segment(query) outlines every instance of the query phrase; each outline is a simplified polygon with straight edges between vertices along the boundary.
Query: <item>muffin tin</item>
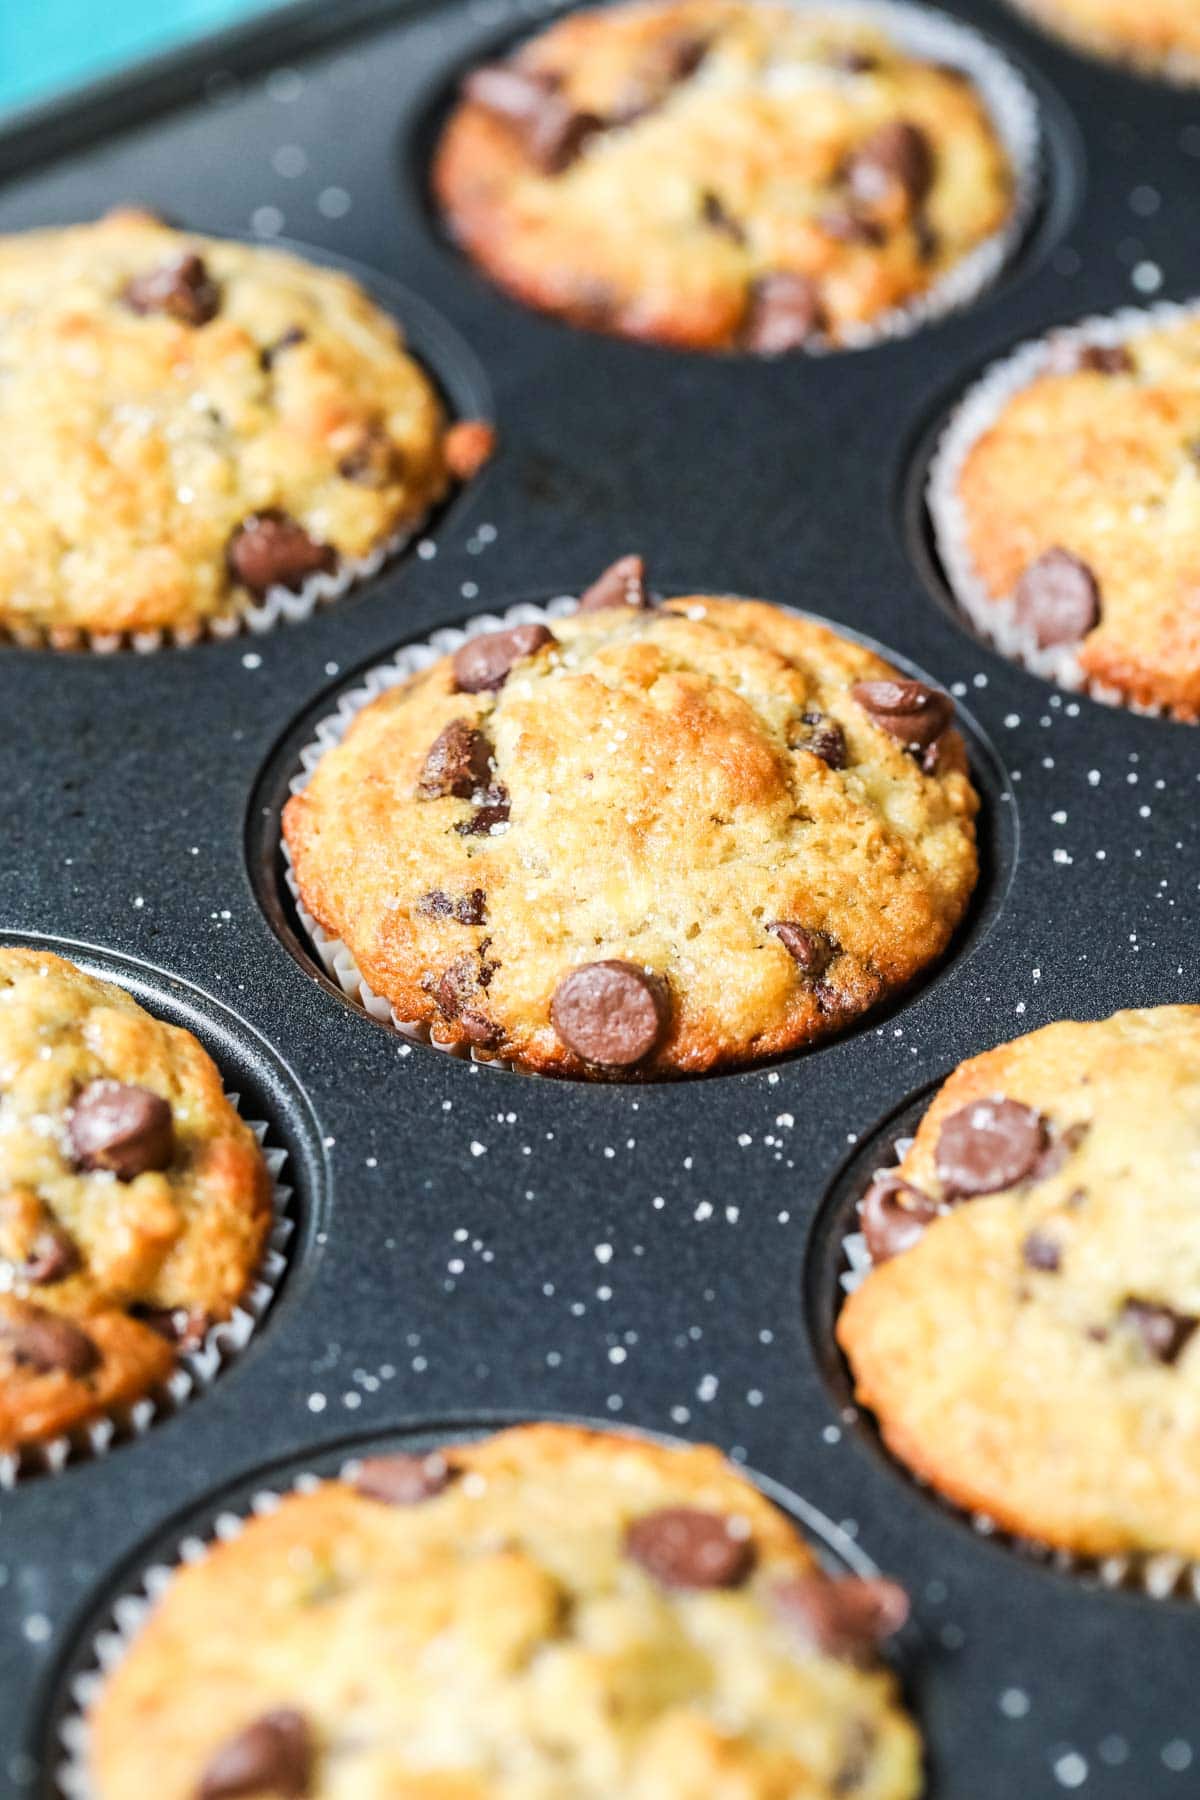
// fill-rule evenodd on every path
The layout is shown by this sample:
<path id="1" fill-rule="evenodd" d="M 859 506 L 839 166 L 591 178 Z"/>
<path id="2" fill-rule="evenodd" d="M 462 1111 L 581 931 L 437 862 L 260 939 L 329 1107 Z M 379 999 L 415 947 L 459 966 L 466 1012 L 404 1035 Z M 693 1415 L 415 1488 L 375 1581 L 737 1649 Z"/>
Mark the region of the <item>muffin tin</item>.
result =
<path id="1" fill-rule="evenodd" d="M 81 1646 L 107 1606 L 167 1544 L 273 1474 L 335 1462 L 348 1435 L 370 1443 L 503 1417 L 559 1413 L 715 1442 L 834 1522 L 913 1594 L 918 1626 L 903 1672 L 929 1746 L 929 1793 L 943 1800 L 1002 1800 L 1077 1790 L 1107 1800 L 1194 1792 L 1200 1755 L 1191 1666 L 1200 1638 L 1196 1603 L 1102 1589 L 972 1532 L 882 1455 L 852 1413 L 830 1341 L 831 1236 L 849 1157 L 960 1059 L 1054 1018 L 1193 997 L 1200 735 L 1060 692 L 979 644 L 945 603 L 917 498 L 937 425 L 987 362 L 1046 327 L 1129 303 L 1200 293 L 1200 244 L 1192 220 L 1200 139 L 1193 97 L 1075 55 L 1026 27 L 998 0 L 964 0 L 954 8 L 1016 62 L 1038 96 L 1048 163 L 1042 209 L 1008 271 L 969 309 L 902 341 L 820 358 L 706 359 L 578 334 L 510 304 L 465 264 L 438 231 L 423 186 L 430 136 L 457 70 L 534 25 L 539 12 L 495 0 L 424 8 L 364 3 L 303 7 L 11 126 L 0 140 L 0 230 L 64 222 L 136 199 L 201 230 L 289 237 L 404 282 L 450 329 L 417 336 L 442 385 L 468 389 L 501 430 L 496 461 L 383 573 L 302 624 L 221 643 L 105 657 L 0 649 L 6 721 L 0 752 L 6 850 L 0 937 L 60 949 L 199 1033 L 246 1107 L 289 1152 L 297 1223 L 280 1292 L 248 1347 L 204 1395 L 133 1442 L 0 1494 L 0 1790 L 55 1795 L 59 1722 Z M 984 801 L 986 867 L 972 919 L 940 970 L 897 1007 L 825 1048 L 752 1071 L 660 1086 L 540 1081 L 434 1053 L 368 1017 L 318 972 L 289 912 L 273 831 L 291 757 L 362 672 L 441 627 L 575 588 L 627 549 L 643 551 L 659 589 L 743 592 L 799 606 L 864 635 L 957 692 Z"/>

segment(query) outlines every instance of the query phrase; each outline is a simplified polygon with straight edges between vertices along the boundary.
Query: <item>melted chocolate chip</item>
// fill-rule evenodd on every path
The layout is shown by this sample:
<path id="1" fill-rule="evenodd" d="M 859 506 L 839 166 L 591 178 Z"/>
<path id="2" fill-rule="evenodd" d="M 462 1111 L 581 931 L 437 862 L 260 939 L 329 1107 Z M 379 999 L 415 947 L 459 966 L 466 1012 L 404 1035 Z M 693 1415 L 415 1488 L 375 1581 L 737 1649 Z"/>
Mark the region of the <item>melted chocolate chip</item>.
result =
<path id="1" fill-rule="evenodd" d="M 754 1545 L 748 1531 L 740 1531 L 726 1517 L 696 1508 L 678 1507 L 663 1509 L 640 1517 L 628 1527 L 625 1537 L 625 1553 L 661 1585 L 676 1589 L 728 1588 L 742 1584 L 754 1564 Z"/>
<path id="2" fill-rule="evenodd" d="M 513 64 L 495 64 L 473 70 L 462 86 L 466 99 L 502 120 L 514 130 L 531 161 L 544 174 L 559 174 L 575 160 L 588 139 L 602 126 L 597 116 L 575 108 L 561 91 L 561 79 L 549 72 L 521 68 Z"/>
<path id="3" fill-rule="evenodd" d="M 784 1618 L 809 1648 L 823 1655 L 851 1661 L 867 1660 L 875 1654 L 880 1644 L 903 1628 L 911 1611 L 907 1595 L 899 1585 L 887 1579 L 850 1577 L 834 1579 L 816 1572 L 780 1582 L 774 1590 L 774 1600 Z"/>
<path id="4" fill-rule="evenodd" d="M 825 311 L 818 284 L 810 277 L 800 273 L 782 271 L 759 278 L 751 287 L 743 333 L 744 347 L 757 354 L 774 356 L 807 344 L 825 328 Z"/>
<path id="5" fill-rule="evenodd" d="M 481 1047 L 492 1047 L 500 1041 L 502 1034 L 480 1005 L 480 990 L 488 986 L 494 966 L 486 963 L 476 953 L 467 953 L 450 964 L 441 976 L 430 984 L 433 999 L 445 1018 L 457 1023 L 469 1041 Z"/>
<path id="6" fill-rule="evenodd" d="M 837 940 L 826 932 L 807 928 L 794 921 L 775 921 L 767 924 L 766 930 L 776 936 L 804 974 L 815 980 L 823 974 L 842 949 Z"/>
<path id="7" fill-rule="evenodd" d="M 101 1362 L 100 1352 L 88 1333 L 68 1319 L 39 1307 L 26 1306 L 18 1313 L 0 1315 L 0 1351 L 7 1351 L 15 1363 L 38 1374 L 63 1373 L 74 1378 L 82 1378 L 93 1372 Z"/>
<path id="8" fill-rule="evenodd" d="M 227 556 L 231 577 L 259 597 L 276 585 L 296 592 L 313 573 L 332 571 L 338 556 L 332 547 L 314 540 L 299 523 L 282 510 L 270 508 L 248 516 L 235 530 L 229 541 Z"/>
<path id="9" fill-rule="evenodd" d="M 629 1067 L 641 1061 L 655 1049 L 670 1020 L 669 992 L 662 978 L 631 962 L 613 959 L 575 967 L 557 985 L 549 1008 L 554 1029 L 565 1046 L 587 1062 L 607 1067 Z"/>
<path id="10" fill-rule="evenodd" d="M 1175 1363 L 1200 1323 L 1196 1317 L 1181 1314 L 1166 1306 L 1133 1298 L 1127 1300 L 1121 1311 L 1121 1321 L 1136 1330 L 1146 1351 L 1154 1360 L 1169 1366 Z"/>
<path id="11" fill-rule="evenodd" d="M 921 1237 L 938 1212 L 936 1203 L 915 1186 L 905 1181 L 893 1170 L 877 1173 L 858 1206 L 860 1227 L 873 1262 L 879 1264 L 911 1248 Z"/>
<path id="12" fill-rule="evenodd" d="M 1136 367 L 1132 355 L 1125 346 L 1118 344 L 1110 345 L 1093 344 L 1079 347 L 1073 358 L 1073 369 L 1078 372 L 1091 372 L 1109 375 L 1132 373 Z"/>
<path id="13" fill-rule="evenodd" d="M 1051 1238 L 1042 1232 L 1034 1230 L 1027 1235 L 1022 1246 L 1022 1257 L 1026 1267 L 1043 1272 L 1058 1272 L 1061 1266 L 1061 1247 Z"/>
<path id="14" fill-rule="evenodd" d="M 222 1743 L 208 1761 L 197 1789 L 197 1800 L 236 1800 L 243 1796 L 273 1795 L 283 1800 L 302 1800 L 311 1793 L 316 1751 L 308 1722 L 300 1712 L 292 1709 L 278 1709 L 261 1715 L 236 1735 Z"/>
<path id="15" fill-rule="evenodd" d="M 1031 633 L 1040 648 L 1080 642 L 1098 623 L 1100 618 L 1100 590 L 1095 575 L 1087 563 L 1061 547 L 1054 547 L 1040 556 L 1025 569 L 1014 592 L 1014 609 L 1018 622 Z"/>
<path id="16" fill-rule="evenodd" d="M 466 894 L 454 897 L 439 889 L 431 890 L 417 901 L 415 910 L 418 914 L 429 917 L 452 918 L 461 924 L 476 925 L 484 923 L 486 918 L 486 896 L 484 890 L 476 888 Z"/>
<path id="17" fill-rule="evenodd" d="M 510 801 L 507 789 L 499 782 L 487 789 L 482 802 L 469 819 L 457 823 L 454 828 L 458 834 L 464 836 L 477 836 L 488 835 L 495 827 L 508 823 L 510 816 Z"/>
<path id="18" fill-rule="evenodd" d="M 122 293 L 125 304 L 138 314 L 162 313 L 188 326 L 199 327 L 210 321 L 220 309 L 220 291 L 209 275 L 201 256 L 187 252 L 170 261 L 131 279 Z"/>
<path id="19" fill-rule="evenodd" d="M 874 54 L 850 45 L 836 47 L 829 52 L 826 60 L 830 66 L 844 73 L 855 74 L 872 72 L 879 67 L 879 58 Z"/>
<path id="20" fill-rule="evenodd" d="M 259 354 L 260 365 L 265 372 L 269 372 L 280 356 L 308 339 L 308 333 L 303 327 L 293 326 L 284 332 L 272 343 L 262 347 Z"/>
<path id="21" fill-rule="evenodd" d="M 929 192 L 934 176 L 934 158 L 929 139 L 919 127 L 907 121 L 897 120 L 880 125 L 858 148 L 845 166 L 844 177 L 852 194 L 863 202 L 874 203 L 884 198 L 892 187 L 899 186 L 914 209 L 920 206 Z"/>
<path id="22" fill-rule="evenodd" d="M 453 655 L 453 673 L 458 691 L 474 693 L 501 688 L 516 663 L 535 654 L 542 648 L 556 642 L 552 632 L 543 624 L 527 623 L 510 628 L 478 635 L 468 639 Z"/>
<path id="23" fill-rule="evenodd" d="M 851 690 L 851 696 L 868 714 L 873 722 L 903 744 L 906 749 L 923 751 L 932 747 L 951 725 L 954 714 L 954 703 L 946 693 L 915 680 L 883 679 L 856 683 Z"/>
<path id="24" fill-rule="evenodd" d="M 56 1224 L 45 1226 L 39 1230 L 24 1261 L 18 1269 L 18 1276 L 30 1285 L 39 1286 L 53 1285 L 75 1273 L 81 1267 L 81 1258 L 75 1243 L 64 1228 Z"/>
<path id="25" fill-rule="evenodd" d="M 166 1169 L 172 1159 L 174 1148 L 172 1112 L 168 1102 L 146 1088 L 110 1080 L 95 1080 L 80 1092 L 67 1117 L 67 1139 L 76 1168 L 91 1171 L 109 1171 L 127 1183 L 146 1171 Z"/>
<path id="26" fill-rule="evenodd" d="M 728 212 L 718 194 L 709 188 L 701 194 L 700 213 L 702 222 L 711 229 L 726 237 L 739 246 L 746 243 L 746 235 L 744 229 L 733 215 Z"/>
<path id="27" fill-rule="evenodd" d="M 986 1194 L 1014 1186 L 1035 1169 L 1047 1142 L 1047 1122 L 1041 1114 L 1028 1106 L 1004 1098 L 987 1098 L 971 1102 L 948 1116 L 941 1127 L 935 1155 L 937 1172 L 948 1199 Z"/>
<path id="28" fill-rule="evenodd" d="M 789 747 L 806 750 L 817 757 L 833 770 L 840 770 L 845 767 L 847 758 L 845 737 L 841 726 L 835 720 L 821 713 L 809 711 L 802 715 L 802 722 L 808 729 L 808 733 Z"/>
<path id="29" fill-rule="evenodd" d="M 398 1454 L 375 1457 L 362 1461 L 352 1484 L 360 1495 L 395 1506 L 411 1506 L 437 1496 L 448 1486 L 453 1473 L 444 1455 L 438 1451 L 424 1455 Z"/>
<path id="30" fill-rule="evenodd" d="M 878 221 L 868 218 L 848 207 L 840 207 L 828 211 L 818 216 L 817 223 L 821 230 L 839 242 L 855 245 L 878 246 L 884 242 L 887 233 Z"/>
<path id="31" fill-rule="evenodd" d="M 709 39 L 696 33 L 680 31 L 655 39 L 646 45 L 637 67 L 622 89 L 615 104 L 604 122 L 610 127 L 626 126 L 644 117 L 663 104 L 675 87 L 687 79 L 699 68 L 709 51 Z"/>
<path id="32" fill-rule="evenodd" d="M 432 799 L 449 796 L 467 798 L 488 783 L 491 763 L 491 746 L 483 733 L 464 719 L 454 719 L 446 725 L 428 751 L 417 788 L 420 799 Z"/>
<path id="33" fill-rule="evenodd" d="M 640 555 L 632 554 L 620 558 L 612 564 L 581 594 L 577 610 L 582 613 L 623 606 L 644 610 L 649 609 L 651 604 L 646 585 L 644 560 Z"/>
<path id="34" fill-rule="evenodd" d="M 340 477 L 357 485 L 375 489 L 381 488 L 399 479 L 404 471 L 400 449 L 380 425 L 372 425 L 366 429 L 357 445 L 339 460 L 338 473 Z"/>

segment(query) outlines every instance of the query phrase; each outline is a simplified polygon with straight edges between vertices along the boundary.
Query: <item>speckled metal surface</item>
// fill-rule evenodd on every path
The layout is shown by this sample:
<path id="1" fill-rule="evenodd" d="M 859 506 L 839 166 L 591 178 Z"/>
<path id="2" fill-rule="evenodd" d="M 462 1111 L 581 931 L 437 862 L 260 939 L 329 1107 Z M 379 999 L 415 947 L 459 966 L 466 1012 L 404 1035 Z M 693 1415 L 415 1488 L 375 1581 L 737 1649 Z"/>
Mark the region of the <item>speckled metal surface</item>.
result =
<path id="1" fill-rule="evenodd" d="M 428 300 L 484 367 L 502 437 L 499 458 L 404 560 L 325 614 L 254 640 L 110 659 L 1 651 L 2 932 L 67 949 L 195 1028 L 292 1149 L 302 1226 L 284 1289 L 246 1354 L 202 1398 L 137 1441 L 0 1496 L 0 1787 L 51 1795 L 51 1704 L 59 1672 L 101 1600 L 216 1490 L 243 1489 L 267 1465 L 303 1466 L 343 1439 L 495 1414 L 553 1411 L 712 1440 L 812 1503 L 913 1591 L 919 1628 L 904 1670 L 930 1746 L 930 1792 L 944 1800 L 1010 1800 L 1079 1790 L 1100 1800 L 1151 1800 L 1198 1791 L 1200 1731 L 1194 1688 L 1200 1608 L 1088 1587 L 971 1533 L 879 1456 L 851 1420 L 804 1314 L 810 1231 L 853 1146 L 962 1057 L 1055 1017 L 1194 997 L 1200 733 L 1061 695 L 975 642 L 937 599 L 915 499 L 928 431 L 981 365 L 1031 332 L 1152 293 L 1182 299 L 1200 290 L 1197 99 L 1071 55 L 989 0 L 956 6 L 1026 68 L 1044 110 L 1050 194 L 1030 244 L 1007 277 L 970 310 L 906 341 L 821 360 L 702 360 L 574 334 L 500 298 L 438 238 L 422 194 L 431 110 L 461 62 L 529 22 L 502 0 L 411 14 L 373 4 L 327 45 L 309 20 L 285 69 L 244 36 L 230 53 L 243 74 L 196 63 L 0 142 L 0 230 L 70 220 L 136 198 L 200 228 L 295 237 L 372 266 Z M 639 548 L 662 586 L 735 590 L 797 604 L 874 637 L 955 690 L 978 725 L 992 856 L 974 926 L 940 973 L 883 1020 L 807 1057 L 697 1084 L 587 1087 L 490 1071 L 404 1043 L 330 991 L 275 931 L 277 869 L 264 851 L 286 750 L 350 675 L 441 624 L 578 585 L 618 553 Z M 464 379 L 452 336 L 429 351 L 449 382 Z"/>

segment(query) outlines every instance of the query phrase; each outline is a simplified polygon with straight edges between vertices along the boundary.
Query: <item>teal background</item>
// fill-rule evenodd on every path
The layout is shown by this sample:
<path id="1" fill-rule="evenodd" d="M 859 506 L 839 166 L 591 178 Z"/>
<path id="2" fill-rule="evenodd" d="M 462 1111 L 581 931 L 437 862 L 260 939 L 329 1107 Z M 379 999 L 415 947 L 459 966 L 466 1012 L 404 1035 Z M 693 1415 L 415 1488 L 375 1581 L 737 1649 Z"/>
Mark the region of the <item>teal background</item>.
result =
<path id="1" fill-rule="evenodd" d="M 0 111 L 7 111 L 45 98 L 215 30 L 275 10 L 280 0 L 0 0 Z"/>

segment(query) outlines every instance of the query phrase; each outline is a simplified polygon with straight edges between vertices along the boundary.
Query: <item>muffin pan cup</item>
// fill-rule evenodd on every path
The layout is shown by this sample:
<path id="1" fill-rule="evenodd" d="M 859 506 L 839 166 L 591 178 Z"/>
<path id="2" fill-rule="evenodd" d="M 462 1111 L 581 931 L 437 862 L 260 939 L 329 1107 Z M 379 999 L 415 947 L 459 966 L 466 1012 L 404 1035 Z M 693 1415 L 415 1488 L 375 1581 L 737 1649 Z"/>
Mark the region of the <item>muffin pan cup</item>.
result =
<path id="1" fill-rule="evenodd" d="M 1193 97 L 1068 52 L 1021 23 L 1004 0 L 958 0 L 954 10 L 1017 69 L 1036 101 L 1044 150 L 1041 197 L 1023 244 L 977 299 L 917 331 L 846 354 L 708 358 L 574 331 L 506 300 L 446 239 L 428 201 L 428 148 L 460 72 L 536 29 L 544 8 L 510 0 L 300 5 L 0 132 L 0 232 L 95 216 L 121 201 L 152 205 L 198 231 L 296 239 L 401 283 L 447 325 L 445 341 L 409 334 L 459 415 L 494 419 L 499 452 L 404 556 L 298 625 L 158 655 L 66 656 L 1 645 L 4 876 L 0 931 L 111 973 L 201 1035 L 250 1117 L 269 1119 L 297 1191 L 286 1277 L 251 1342 L 202 1396 L 127 1442 L 0 1494 L 0 1792 L 54 1800 L 62 1752 L 55 1727 L 108 1603 L 197 1531 L 198 1496 L 234 1513 L 278 1471 L 336 1467 L 351 1436 L 380 1442 L 423 1425 L 559 1415 L 711 1442 L 815 1506 L 912 1593 L 919 1641 L 903 1673 L 928 1748 L 929 1800 L 1007 1800 L 1079 1790 L 1090 1800 L 1166 1800 L 1189 1791 L 1200 1757 L 1194 1690 L 1200 1607 L 1092 1582 L 999 1545 L 935 1504 L 867 1438 L 830 1363 L 837 1276 L 823 1208 L 847 1154 L 962 1059 L 1058 1016 L 1101 1017 L 1121 1006 L 1195 998 L 1196 745 L 1192 730 L 1057 690 L 984 644 L 936 600 L 898 503 L 915 488 L 917 448 L 996 358 L 1073 320 L 1162 297 L 1200 296 Z M 657 591 L 742 593 L 801 609 L 866 639 L 955 693 L 984 795 L 986 872 L 963 937 L 934 976 L 846 1036 L 764 1067 L 662 1084 L 521 1079 L 403 1038 L 351 1004 L 306 948 L 279 874 L 278 806 L 315 727 L 403 645 L 425 645 L 525 596 L 567 595 L 627 551 L 641 551 Z"/>

